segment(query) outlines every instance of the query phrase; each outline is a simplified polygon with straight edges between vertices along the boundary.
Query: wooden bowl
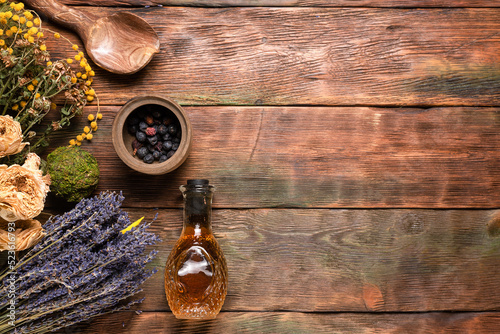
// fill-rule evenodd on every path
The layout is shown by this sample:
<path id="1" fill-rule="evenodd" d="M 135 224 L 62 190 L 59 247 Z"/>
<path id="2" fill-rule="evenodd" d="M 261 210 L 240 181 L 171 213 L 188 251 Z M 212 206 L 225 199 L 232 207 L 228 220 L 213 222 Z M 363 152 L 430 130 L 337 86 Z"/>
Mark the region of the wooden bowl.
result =
<path id="1" fill-rule="evenodd" d="M 192 127 L 189 119 L 182 107 L 175 102 L 165 97 L 153 95 L 147 95 L 143 96 L 138 96 L 128 101 L 119 111 L 115 117 L 112 128 L 112 137 L 114 149 L 122 161 L 131 168 L 139 172 L 152 175 L 159 175 L 171 172 L 180 166 L 186 159 L 191 149 L 192 135 Z M 134 155 L 132 146 L 135 136 L 131 135 L 128 130 L 127 121 L 128 116 L 140 107 L 147 105 L 157 106 L 163 110 L 171 112 L 177 119 L 181 128 L 181 137 L 178 149 L 169 159 L 163 162 L 155 161 L 149 165 Z"/>

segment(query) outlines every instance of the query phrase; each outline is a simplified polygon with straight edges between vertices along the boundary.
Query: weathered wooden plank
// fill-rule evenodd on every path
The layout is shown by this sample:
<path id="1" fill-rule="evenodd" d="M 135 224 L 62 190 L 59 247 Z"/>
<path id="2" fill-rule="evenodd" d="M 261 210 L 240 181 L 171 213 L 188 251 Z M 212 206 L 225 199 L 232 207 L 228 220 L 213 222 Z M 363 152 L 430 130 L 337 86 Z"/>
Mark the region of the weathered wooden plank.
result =
<path id="1" fill-rule="evenodd" d="M 208 321 L 184 321 L 175 319 L 171 313 L 161 312 L 148 312 L 137 315 L 119 313 L 100 317 L 94 320 L 72 327 L 60 333 L 119 333 L 142 334 L 146 332 L 152 334 L 161 333 L 165 334 L 170 333 L 265 333 L 326 333 L 330 334 L 349 333 L 369 334 L 374 333 L 394 334 L 447 333 L 451 334 L 462 333 L 497 333 L 500 325 L 500 316 L 499 312 L 475 313 L 441 313 L 419 314 L 351 314 L 347 313 L 335 314 L 301 313 L 292 312 L 284 313 L 265 313 L 222 312 L 217 319 Z"/>
<path id="2" fill-rule="evenodd" d="M 111 123 L 119 107 L 103 107 L 104 118 L 91 144 L 85 143 L 83 147 L 94 153 L 101 168 L 100 190 L 123 190 L 127 199 L 125 205 L 149 207 L 180 207 L 181 199 L 178 187 L 189 178 L 208 178 L 218 187 L 215 203 L 216 207 L 324 207 L 395 208 L 399 207 L 422 208 L 498 208 L 500 204 L 500 108 L 442 108 L 420 109 L 411 108 L 319 107 L 314 108 L 300 107 L 191 107 L 185 108 L 193 124 L 194 139 L 192 151 L 186 162 L 174 172 L 160 176 L 142 175 L 130 169 L 120 161 L 111 144 Z M 76 133 L 64 132 L 51 144 L 51 149 L 66 144 Z M 85 115 L 75 127 L 80 132 L 87 123 Z"/>
<path id="3" fill-rule="evenodd" d="M 214 7 L 230 7 L 234 6 L 243 7 L 253 6 L 274 7 L 293 7 L 297 6 L 318 7 L 392 7 L 405 8 L 428 7 L 499 7 L 500 4 L 495 0 L 456 0 L 452 1 L 446 0 L 90 0 L 83 2 L 80 0 L 67 0 L 61 1 L 69 5 L 82 5 L 109 6 L 191 6 Z"/>
<path id="4" fill-rule="evenodd" d="M 157 7 L 145 9 L 130 9 L 152 24 L 161 38 L 161 51 L 145 69 L 131 76 L 106 75 L 99 70 L 95 86 L 104 104 L 122 104 L 133 95 L 155 92 L 169 95 L 182 104 L 227 105 L 369 105 L 442 106 L 458 105 L 489 106 L 500 105 L 500 9 L 410 9 L 326 8 L 202 8 Z M 101 14 L 114 12 L 119 9 L 86 7 L 81 9 Z M 50 44 L 49 48 L 57 55 L 62 46 Z"/>
<path id="5" fill-rule="evenodd" d="M 497 223 L 500 216 L 499 210 L 368 210 L 254 209 L 250 210 L 213 210 L 213 229 L 226 257 L 229 270 L 229 288 L 223 311 L 380 312 L 473 311 L 500 309 L 500 279 L 500 227 Z M 147 299 L 137 309 L 145 311 L 168 310 L 163 284 L 164 265 L 173 245 L 179 236 L 182 225 L 182 210 L 150 210 L 126 208 L 132 220 L 144 216 L 150 221 L 157 212 L 158 217 L 151 227 L 164 240 L 156 247 L 160 252 L 152 264 L 161 270 L 144 284 L 144 292 L 139 296 Z"/>

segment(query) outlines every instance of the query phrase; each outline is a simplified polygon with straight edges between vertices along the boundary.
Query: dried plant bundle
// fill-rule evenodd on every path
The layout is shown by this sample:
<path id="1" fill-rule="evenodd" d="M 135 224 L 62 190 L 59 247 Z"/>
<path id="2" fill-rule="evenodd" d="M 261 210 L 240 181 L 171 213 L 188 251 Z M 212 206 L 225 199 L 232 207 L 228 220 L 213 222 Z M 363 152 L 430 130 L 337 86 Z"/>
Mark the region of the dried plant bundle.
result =
<path id="1" fill-rule="evenodd" d="M 83 200 L 72 210 L 60 216 L 52 217 L 44 226 L 47 235 L 12 267 L 0 275 L 0 334 L 12 332 L 13 328 L 11 320 L 15 325 L 15 333 L 24 333 L 41 334 L 87 320 L 95 316 L 126 308 L 143 300 L 135 300 L 128 303 L 119 303 L 141 291 L 140 285 L 157 271 L 146 267 L 158 252 L 153 250 L 145 254 L 146 246 L 157 244 L 159 237 L 147 230 L 151 223 L 143 223 L 128 229 L 131 224 L 128 214 L 121 209 L 123 196 L 110 192 L 102 192 L 98 196 Z M 15 321 L 9 317 L 9 308 L 14 299 L 15 306 Z"/>

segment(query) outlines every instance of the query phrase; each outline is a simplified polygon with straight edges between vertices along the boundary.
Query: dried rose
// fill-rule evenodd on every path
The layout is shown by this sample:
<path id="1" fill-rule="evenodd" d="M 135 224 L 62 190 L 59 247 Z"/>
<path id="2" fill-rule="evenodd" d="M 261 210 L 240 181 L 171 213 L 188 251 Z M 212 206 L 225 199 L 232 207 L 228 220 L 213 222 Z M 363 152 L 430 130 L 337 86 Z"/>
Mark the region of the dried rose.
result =
<path id="1" fill-rule="evenodd" d="M 35 153 L 29 153 L 23 166 L 13 165 L 9 167 L 6 165 L 0 165 L 0 217 L 10 222 L 18 220 L 25 220 L 35 218 L 43 209 L 46 195 L 49 191 L 50 179 L 50 175 L 43 176 L 41 170 L 39 170 L 40 163 L 40 159 Z"/>
<path id="2" fill-rule="evenodd" d="M 0 158 L 10 155 L 19 153 L 27 144 L 22 142 L 22 138 L 23 139 L 21 126 L 19 122 L 15 121 L 12 117 L 7 115 L 8 116 L 0 116 Z"/>
<path id="3" fill-rule="evenodd" d="M 8 250 L 21 251 L 30 248 L 39 242 L 46 234 L 38 220 L 31 219 L 29 220 L 19 220 L 15 222 L 8 223 L 4 221 L 0 220 L 0 251 Z M 15 228 L 11 231 L 9 231 L 9 225 L 14 224 Z M 15 245 L 15 249 L 11 249 L 11 245 Z M 15 237 L 15 242 L 12 241 L 11 237 Z"/>

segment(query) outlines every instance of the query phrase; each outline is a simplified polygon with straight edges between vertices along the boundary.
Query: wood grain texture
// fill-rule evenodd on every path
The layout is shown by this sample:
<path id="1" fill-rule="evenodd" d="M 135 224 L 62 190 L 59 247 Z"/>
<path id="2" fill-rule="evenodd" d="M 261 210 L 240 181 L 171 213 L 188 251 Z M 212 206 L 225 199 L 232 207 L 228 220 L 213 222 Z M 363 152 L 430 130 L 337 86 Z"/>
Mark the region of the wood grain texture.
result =
<path id="1" fill-rule="evenodd" d="M 161 51 L 146 68 L 131 76 L 113 75 L 99 69 L 93 85 L 101 101 L 104 116 L 91 144 L 82 145 L 96 156 L 102 173 L 98 190 L 123 190 L 131 219 L 158 217 L 151 228 L 163 238 L 153 265 L 161 270 L 144 285 L 145 302 L 128 312 L 107 315 L 60 332 L 73 333 L 497 333 L 500 325 L 500 176 L 500 3 L 495 0 L 145 0 L 63 1 L 88 13 L 103 15 L 124 11 L 135 13 L 151 24 L 161 38 Z M 216 320 L 202 323 L 176 320 L 169 311 L 163 288 L 163 266 L 181 230 L 182 200 L 178 187 L 189 178 L 208 178 L 216 186 L 213 228 L 228 261 L 230 289 L 222 312 Z M 176 172 L 160 176 L 145 176 L 131 170 L 119 160 L 111 144 L 111 125 L 118 108 L 133 96 L 152 92 L 165 95 L 185 106 L 193 124 L 194 138 L 191 156 Z M 57 134 L 47 154 L 82 131 L 87 113 L 95 113 L 95 107 L 86 107 L 84 117 L 74 121 L 71 130 Z M 74 56 L 71 46 L 51 40 L 46 44 L 56 59 Z M 45 213 L 68 211 L 71 207 L 50 195 Z M 71 38 L 83 49 L 77 36 L 51 24 L 44 25 Z"/>
<path id="2" fill-rule="evenodd" d="M 234 6 L 243 7 L 255 7 L 259 6 L 264 7 L 293 7 L 297 6 L 316 7 L 391 7 L 406 8 L 429 7 L 500 7 L 499 1 L 493 0 L 455 0 L 451 1 L 447 0 L 89 0 L 85 1 L 77 0 L 60 1 L 70 5 L 118 6 L 191 6 L 214 7 L 230 7 Z"/>
<path id="3" fill-rule="evenodd" d="M 229 271 L 228 293 L 222 311 L 376 312 L 476 311 L 500 310 L 500 296 L 497 292 L 500 288 L 500 227 L 491 227 L 491 223 L 500 217 L 500 210 L 351 210 L 271 209 L 227 210 L 213 211 L 213 230 L 226 258 Z M 164 266 L 172 247 L 180 235 L 182 224 L 182 210 L 151 210 L 127 208 L 132 220 L 143 217 L 150 222 L 157 213 L 158 217 L 151 229 L 161 237 L 162 243 L 155 247 L 160 252 L 152 264 L 161 270 L 144 284 L 144 291 L 138 298 L 146 297 L 144 303 L 135 309 L 146 311 L 168 311 L 164 288 Z"/>
<path id="4" fill-rule="evenodd" d="M 150 23 L 160 36 L 161 50 L 146 68 L 133 76 L 108 75 L 102 71 L 97 72 L 95 87 L 103 104 L 123 104 L 132 96 L 153 91 L 170 96 L 181 104 L 194 105 L 328 105 L 443 106 L 457 105 L 488 106 L 500 105 L 500 9 L 385 9 L 355 8 L 218 8 L 157 7 L 130 10 Z M 119 9 L 82 7 L 90 13 L 111 14 Z M 62 56 L 62 46 L 51 44 L 48 48 L 57 56 Z"/>
<path id="5" fill-rule="evenodd" d="M 90 323 L 86 323 L 72 327 L 62 333 L 76 333 L 80 334 L 93 333 L 119 333 L 142 334 L 146 332 L 151 334 L 184 333 L 194 334 L 199 333 L 288 333 L 325 333 L 329 334 L 348 333 L 371 334 L 375 333 L 394 334 L 412 334 L 435 333 L 445 334 L 468 333 L 497 333 L 500 325 L 500 316 L 499 312 L 475 313 L 440 313 L 418 314 L 331 314 L 289 313 L 265 313 L 222 312 L 217 319 L 204 322 L 183 321 L 175 319 L 171 313 L 159 312 L 148 312 L 137 315 L 129 312 L 125 314 L 121 313 L 100 317 Z"/>
<path id="6" fill-rule="evenodd" d="M 123 190 L 126 197 L 125 206 L 160 207 L 181 207 L 181 197 L 178 188 L 189 178 L 208 178 L 217 188 L 214 206 L 229 208 L 259 207 L 394 208 L 400 207 L 419 208 L 499 208 L 500 202 L 500 108 L 436 108 L 426 109 L 406 108 L 324 107 L 311 109 L 306 107 L 185 107 L 193 127 L 193 141 L 191 153 L 182 166 L 173 172 L 159 176 L 147 176 L 131 170 L 118 158 L 111 144 L 111 127 L 114 115 L 120 107 L 102 107 L 104 117 L 91 144 L 86 143 L 82 146 L 95 155 L 102 170 L 98 190 Z M 88 124 L 85 113 L 74 126 L 75 132 L 61 132 L 51 145 L 51 149 L 64 145 Z M 87 107 L 87 114 L 96 110 L 91 107 Z"/>

